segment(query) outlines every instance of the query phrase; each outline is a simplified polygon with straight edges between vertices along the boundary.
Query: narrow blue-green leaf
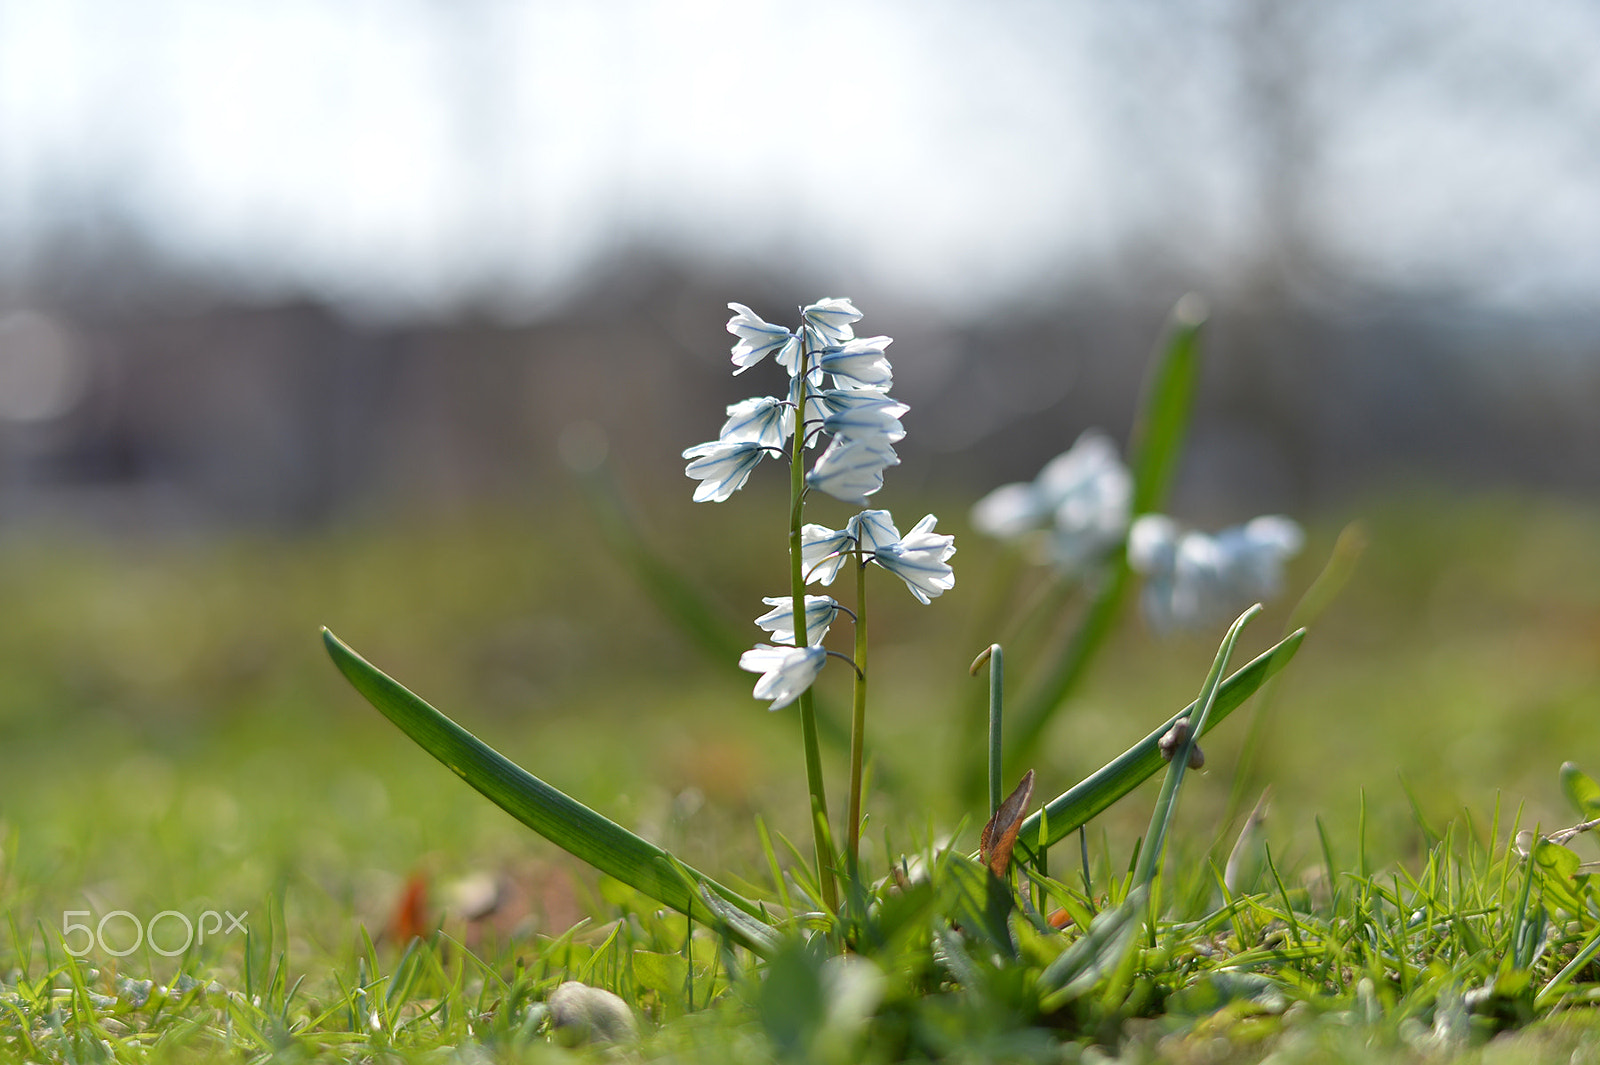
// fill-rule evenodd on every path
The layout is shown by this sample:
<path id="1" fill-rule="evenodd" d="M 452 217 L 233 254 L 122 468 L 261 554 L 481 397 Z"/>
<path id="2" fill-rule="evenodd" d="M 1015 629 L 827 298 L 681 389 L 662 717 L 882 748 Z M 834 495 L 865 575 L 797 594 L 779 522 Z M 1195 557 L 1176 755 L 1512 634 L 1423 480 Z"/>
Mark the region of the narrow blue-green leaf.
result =
<path id="1" fill-rule="evenodd" d="M 1255 604 L 1238 617 L 1225 635 L 1195 703 L 1196 709 L 1191 721 L 1192 728 L 1186 740 L 1174 751 L 1163 786 L 1154 809 L 1144 848 L 1141 853 L 1140 867 L 1135 877 L 1137 883 L 1149 883 L 1159 870 L 1166 836 L 1176 809 L 1177 798 L 1193 750 L 1212 713 L 1221 679 L 1243 627 L 1261 613 L 1261 604 Z"/>
<path id="2" fill-rule="evenodd" d="M 1160 511 L 1177 471 L 1190 418 L 1199 372 L 1199 341 L 1206 314 L 1200 298 L 1190 295 L 1179 301 L 1171 316 L 1171 333 L 1163 352 L 1151 368 L 1135 422 L 1130 450 L 1134 487 L 1132 511 L 1135 515 Z"/>
<path id="3" fill-rule="evenodd" d="M 1169 338 L 1151 366 L 1135 421 L 1129 455 L 1134 480 L 1132 514 L 1157 513 L 1163 506 L 1180 461 L 1198 377 L 1200 336 L 1205 315 L 1198 297 L 1184 297 L 1172 313 Z M 1006 776 L 1018 775 L 1033 755 L 1046 726 L 1079 682 L 1120 615 L 1132 577 L 1124 553 L 1119 552 L 1073 638 L 1046 675 L 1011 717 Z"/>
<path id="4" fill-rule="evenodd" d="M 1018 846 L 1032 849 L 1040 838 L 1042 815 L 1048 814 L 1049 832 L 1042 837 L 1047 845 L 1055 844 L 1116 802 L 1166 765 L 1159 751 L 1159 741 L 1177 720 L 1195 711 L 1193 702 L 1124 753 L 1046 805 L 1045 809 L 1024 821 L 1018 834 Z M 1295 631 L 1220 683 L 1210 717 L 1205 723 L 1204 733 L 1213 729 L 1292 659 L 1306 635 L 1304 629 Z"/>
<path id="5" fill-rule="evenodd" d="M 337 667 L 361 695 L 422 748 L 511 815 L 563 850 L 660 902 L 705 923 L 726 927 L 726 923 L 706 906 L 680 871 L 756 919 L 754 904 L 517 766 L 361 657 L 329 631 L 323 630 L 324 644 Z M 754 950 L 763 946 L 732 928 L 739 939 Z"/>

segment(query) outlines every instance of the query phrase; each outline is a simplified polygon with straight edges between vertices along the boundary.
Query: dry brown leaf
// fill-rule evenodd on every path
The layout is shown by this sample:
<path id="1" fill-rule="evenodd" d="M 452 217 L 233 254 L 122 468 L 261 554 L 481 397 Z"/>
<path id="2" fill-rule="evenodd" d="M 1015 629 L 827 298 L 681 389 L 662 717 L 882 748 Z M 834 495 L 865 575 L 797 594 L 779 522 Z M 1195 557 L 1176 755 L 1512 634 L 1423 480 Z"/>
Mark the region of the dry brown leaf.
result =
<path id="1" fill-rule="evenodd" d="M 980 840 L 980 854 L 984 862 L 997 877 L 1004 877 L 1009 866 L 1017 836 L 1031 800 L 1034 786 L 1035 772 L 1030 769 L 1015 790 L 1001 804 L 983 830 Z"/>

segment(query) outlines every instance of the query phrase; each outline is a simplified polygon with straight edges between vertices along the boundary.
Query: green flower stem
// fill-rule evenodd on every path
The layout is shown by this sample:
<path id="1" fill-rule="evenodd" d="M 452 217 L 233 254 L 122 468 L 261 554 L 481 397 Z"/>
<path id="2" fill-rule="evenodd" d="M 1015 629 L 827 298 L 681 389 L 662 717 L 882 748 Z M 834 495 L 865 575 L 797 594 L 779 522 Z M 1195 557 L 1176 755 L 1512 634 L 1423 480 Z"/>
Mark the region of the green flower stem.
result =
<path id="1" fill-rule="evenodd" d="M 857 574 L 857 599 L 854 626 L 855 633 L 854 652 L 855 676 L 853 692 L 847 870 L 852 883 L 859 883 L 858 868 L 860 833 L 862 817 L 862 785 L 866 704 L 867 664 L 867 619 L 865 559 L 859 542 L 854 551 Z"/>
<path id="2" fill-rule="evenodd" d="M 989 752 L 988 758 L 990 810 L 991 817 L 999 809 L 1002 799 L 1003 692 L 1003 654 L 1001 645 L 993 644 L 989 664 L 990 671 Z"/>
<path id="3" fill-rule="evenodd" d="M 976 657 L 968 671 L 975 677 L 985 664 L 989 665 L 988 764 L 989 800 L 988 811 L 991 818 L 1002 803 L 1003 671 L 1003 654 L 1001 645 L 997 643 L 988 646 Z"/>
<path id="4" fill-rule="evenodd" d="M 794 646 L 805 647 L 808 636 L 805 606 L 805 580 L 802 550 L 803 500 L 805 491 L 804 462 L 806 375 L 810 353 L 803 350 L 792 393 L 795 405 L 791 458 L 791 503 L 789 529 L 792 604 L 795 623 Z M 824 904 L 831 911 L 837 911 L 838 899 L 829 829 L 829 816 L 819 747 L 816 713 L 810 689 L 801 694 L 797 702 L 802 727 L 815 853 Z"/>

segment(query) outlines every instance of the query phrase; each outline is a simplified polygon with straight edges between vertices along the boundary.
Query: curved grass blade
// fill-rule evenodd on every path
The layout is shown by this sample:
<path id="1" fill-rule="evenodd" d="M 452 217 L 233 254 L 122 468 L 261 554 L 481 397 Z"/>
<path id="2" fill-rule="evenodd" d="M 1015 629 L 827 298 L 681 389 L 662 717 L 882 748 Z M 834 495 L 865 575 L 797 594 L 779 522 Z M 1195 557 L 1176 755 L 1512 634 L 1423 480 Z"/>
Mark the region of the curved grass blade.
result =
<path id="1" fill-rule="evenodd" d="M 1131 514 L 1136 516 L 1161 510 L 1180 462 L 1199 374 L 1199 342 L 1205 319 L 1204 305 L 1197 297 L 1184 297 L 1171 314 L 1170 337 L 1151 368 L 1136 416 L 1130 451 L 1130 464 L 1134 482 Z M 1033 691 L 1015 714 L 1006 771 L 1014 774 L 1022 764 L 1032 760 L 1043 730 L 1084 674 L 1121 613 L 1132 576 L 1124 553 L 1119 553 L 1076 633 L 1043 681 Z"/>
<path id="2" fill-rule="evenodd" d="M 1017 845 L 1031 852 L 1041 839 L 1046 847 L 1071 834 L 1165 766 L 1159 750 L 1159 741 L 1177 720 L 1197 710 L 1193 702 L 1118 757 L 1052 801 L 1022 824 Z M 1212 711 L 1203 731 L 1208 733 L 1293 658 L 1305 636 L 1304 628 L 1291 634 L 1227 678 L 1217 687 Z M 1040 823 L 1047 815 L 1049 832 L 1041 836 Z"/>
<path id="3" fill-rule="evenodd" d="M 755 904 L 520 768 L 361 657 L 325 628 L 322 637 L 332 660 L 354 688 L 412 740 L 498 806 L 560 848 L 653 899 L 704 923 L 727 929 L 738 940 L 755 951 L 764 946 L 723 919 L 698 897 L 694 884 L 703 885 L 732 906 L 760 920 Z"/>
<path id="4" fill-rule="evenodd" d="M 1149 884 L 1160 870 L 1165 839 L 1175 812 L 1178 794 L 1200 732 L 1205 730 L 1214 707 L 1222 677 L 1242 629 L 1262 611 L 1261 604 L 1255 604 L 1238 617 L 1226 634 L 1196 700 L 1192 726 L 1184 742 L 1173 753 L 1141 852 L 1139 868 L 1134 879 L 1140 885 Z"/>

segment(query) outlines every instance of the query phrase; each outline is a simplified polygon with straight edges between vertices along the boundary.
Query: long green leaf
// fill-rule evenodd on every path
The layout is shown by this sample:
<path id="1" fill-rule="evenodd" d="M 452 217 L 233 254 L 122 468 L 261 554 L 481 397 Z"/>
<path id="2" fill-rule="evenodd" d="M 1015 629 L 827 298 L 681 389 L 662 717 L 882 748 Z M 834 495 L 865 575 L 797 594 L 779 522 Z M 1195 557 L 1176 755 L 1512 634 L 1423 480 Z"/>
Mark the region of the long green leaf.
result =
<path id="1" fill-rule="evenodd" d="M 325 628 L 322 637 L 332 660 L 357 691 L 412 740 L 482 794 L 549 841 L 592 866 L 677 911 L 729 931 L 749 948 L 760 951 L 765 945 L 744 934 L 706 906 L 692 885 L 701 883 L 736 908 L 759 919 L 756 905 L 519 767 L 361 657 Z"/>
<path id="2" fill-rule="evenodd" d="M 1073 832 L 1120 799 L 1166 765 L 1159 751 L 1159 741 L 1177 720 L 1196 711 L 1196 704 L 1192 703 L 1125 752 L 1024 821 L 1018 835 L 1018 846 L 1032 850 L 1041 837 L 1047 847 Z M 1205 733 L 1213 729 L 1272 676 L 1279 672 L 1295 655 L 1306 634 L 1304 629 L 1292 633 L 1219 684 L 1209 719 L 1205 723 Z M 1048 834 L 1040 836 L 1040 821 L 1047 816 Z"/>
<path id="3" fill-rule="evenodd" d="M 1204 304 L 1195 296 L 1184 296 L 1171 315 L 1171 333 L 1162 356 L 1151 369 L 1134 427 L 1130 453 L 1134 485 L 1132 511 L 1135 515 L 1160 511 L 1175 477 L 1181 458 L 1199 375 L 1199 341 L 1205 318 Z"/>
<path id="4" fill-rule="evenodd" d="M 1132 514 L 1137 515 L 1161 510 L 1180 462 L 1198 378 L 1200 338 L 1205 316 L 1197 297 L 1184 297 L 1171 314 L 1169 337 L 1151 366 L 1136 416 L 1130 450 L 1130 462 L 1134 480 Z M 1119 553 L 1072 639 L 1041 682 L 1032 689 L 1012 720 L 1006 777 L 1016 776 L 1032 757 L 1046 726 L 1082 677 L 1120 615 L 1132 577 L 1124 554 Z"/>

